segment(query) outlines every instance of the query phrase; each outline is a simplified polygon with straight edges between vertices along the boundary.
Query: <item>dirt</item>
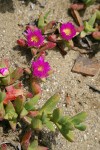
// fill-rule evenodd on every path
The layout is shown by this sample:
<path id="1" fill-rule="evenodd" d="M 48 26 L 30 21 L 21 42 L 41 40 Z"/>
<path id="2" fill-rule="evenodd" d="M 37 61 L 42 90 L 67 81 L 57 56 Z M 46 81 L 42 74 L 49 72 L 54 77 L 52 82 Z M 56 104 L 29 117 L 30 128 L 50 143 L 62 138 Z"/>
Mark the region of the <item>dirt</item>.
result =
<path id="1" fill-rule="evenodd" d="M 42 144 L 48 145 L 50 150 L 100 150 L 100 117 L 99 119 L 100 111 L 100 94 L 91 90 L 87 84 L 93 85 L 100 89 L 100 71 L 93 77 L 82 76 L 82 75 L 76 73 L 72 73 L 71 70 L 73 66 L 75 59 L 79 56 L 79 52 L 74 51 L 72 50 L 68 51 L 67 55 L 63 58 L 58 50 L 50 50 L 46 58 L 49 62 L 54 72 L 51 76 L 49 76 L 46 82 L 40 83 L 43 91 L 42 97 L 38 105 L 40 106 L 51 96 L 56 92 L 60 92 L 61 98 L 58 106 L 64 110 L 64 114 L 73 115 L 81 111 L 86 111 L 88 115 L 86 122 L 87 128 L 84 132 L 75 131 L 75 142 L 71 143 L 65 140 L 60 133 L 58 134 L 49 133 L 46 131 L 41 132 Z M 22 50 L 17 46 L 16 41 L 18 38 L 22 36 L 22 31 L 25 29 L 17 24 L 19 24 L 24 26 L 29 22 L 37 18 L 40 13 L 44 13 L 50 10 L 50 14 L 48 18 L 50 20 L 63 20 L 64 22 L 69 21 L 74 21 L 68 14 L 68 8 L 70 5 L 70 0 L 39 0 L 42 5 L 38 3 L 36 4 L 29 3 L 25 4 L 24 1 L 12 0 L 0 0 L 0 59 L 5 58 L 9 58 L 13 67 L 16 63 L 20 66 L 29 65 L 30 61 L 32 57 L 30 51 Z M 2 125 L 3 127 L 4 125 L 0 123 L 0 143 L 5 142 L 11 142 L 16 145 L 20 144 L 19 143 L 19 139 L 20 131 L 13 132 L 8 129 L 6 133 L 4 132 L 7 127 L 6 123 L 3 131 Z M 65 97 L 67 93 L 71 96 L 71 102 L 66 109 L 65 105 L 66 101 Z M 87 19 L 90 17 L 92 6 L 87 9 L 87 10 L 83 18 Z M 94 57 L 100 59 L 100 52 Z M 9 150 L 14 150 L 13 146 L 9 146 Z"/>

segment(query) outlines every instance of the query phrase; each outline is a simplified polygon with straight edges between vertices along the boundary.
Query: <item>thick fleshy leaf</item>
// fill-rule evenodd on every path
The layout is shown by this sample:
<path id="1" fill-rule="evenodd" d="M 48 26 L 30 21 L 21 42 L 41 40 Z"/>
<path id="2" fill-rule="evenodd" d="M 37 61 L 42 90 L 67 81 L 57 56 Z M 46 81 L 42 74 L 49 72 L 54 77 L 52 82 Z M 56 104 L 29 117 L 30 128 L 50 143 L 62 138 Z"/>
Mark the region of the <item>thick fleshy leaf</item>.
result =
<path id="1" fill-rule="evenodd" d="M 18 67 L 18 68 L 15 69 L 10 75 L 11 81 L 10 79 L 10 84 L 12 84 L 21 77 L 23 76 L 23 69 Z"/>
<path id="2" fill-rule="evenodd" d="M 5 99 L 6 95 L 6 93 L 5 92 L 1 92 L 0 90 L 0 103 Z"/>
<path id="3" fill-rule="evenodd" d="M 75 125 L 75 128 L 79 129 L 81 131 L 85 131 L 86 129 L 86 125 L 82 124 L 78 124 L 80 125 Z"/>
<path id="4" fill-rule="evenodd" d="M 92 16 L 89 20 L 88 22 L 89 24 L 90 26 L 91 24 L 92 28 L 96 20 L 96 14 L 95 12 L 93 16 L 92 14 Z"/>
<path id="5" fill-rule="evenodd" d="M 46 121 L 48 122 L 45 122 L 45 125 L 49 130 L 54 132 L 55 130 L 54 123 L 50 121 Z"/>
<path id="6" fill-rule="evenodd" d="M 34 95 L 41 94 L 42 90 L 41 92 L 41 88 L 39 82 L 35 79 L 31 79 L 31 83 L 29 84 L 31 84 L 31 88 Z"/>
<path id="7" fill-rule="evenodd" d="M 26 132 L 23 137 L 21 143 L 21 147 L 22 145 L 23 150 L 28 150 L 29 145 L 30 143 L 30 139 L 32 135 L 32 131 L 30 130 Z"/>
<path id="8" fill-rule="evenodd" d="M 19 96 L 23 96 L 24 94 L 24 93 L 23 89 L 16 89 L 12 86 L 10 86 L 6 88 L 7 92 L 6 91 L 6 96 L 3 102 L 5 103 L 3 104 L 6 104 L 10 101 L 14 100 Z"/>
<path id="9" fill-rule="evenodd" d="M 91 5 L 97 0 L 82 0 L 87 6 Z"/>
<path id="10" fill-rule="evenodd" d="M 9 85 L 10 81 L 10 76 L 9 75 L 1 79 L 0 85 Z"/>
<path id="11" fill-rule="evenodd" d="M 96 13 L 96 18 L 100 20 L 100 10 L 97 10 Z"/>
<path id="12" fill-rule="evenodd" d="M 24 100 L 23 96 L 18 96 L 14 102 L 14 106 L 17 113 L 18 113 L 19 115 L 22 110 L 24 106 Z"/>
<path id="13" fill-rule="evenodd" d="M 39 50 L 39 51 L 43 51 L 55 48 L 56 47 L 56 43 L 52 42 L 48 42 L 44 44 Z"/>
<path id="14" fill-rule="evenodd" d="M 61 128 L 60 131 L 61 133 L 65 138 L 66 139 L 71 142 L 75 141 L 74 140 L 74 138 L 73 131 L 66 130 L 63 128 Z"/>
<path id="15" fill-rule="evenodd" d="M 44 112 L 47 113 L 51 113 L 57 104 L 60 98 L 58 93 L 54 94 L 51 98 L 49 98 L 45 104 L 44 104 L 40 110 L 40 113 Z"/>
<path id="16" fill-rule="evenodd" d="M 0 150 L 7 150 L 7 144 L 3 144 L 0 146 Z"/>
<path id="17" fill-rule="evenodd" d="M 97 40 L 100 40 L 100 31 L 96 31 L 92 33 L 92 37 Z"/>
<path id="18" fill-rule="evenodd" d="M 86 112 L 82 112 L 78 114 L 71 118 L 70 117 L 71 122 L 75 125 L 78 125 L 86 120 L 87 114 Z"/>
<path id="19" fill-rule="evenodd" d="M 12 120 L 11 121 L 16 119 L 18 115 L 17 114 L 15 111 L 15 109 L 12 103 L 10 101 L 6 106 L 5 110 L 6 114 L 5 112 L 5 117 L 4 118 L 8 120 Z"/>
<path id="20" fill-rule="evenodd" d="M 45 32 L 48 30 L 53 28 L 53 27 L 56 23 L 56 21 L 50 21 L 46 26 L 45 25 L 43 29 L 44 31 Z"/>
<path id="21" fill-rule="evenodd" d="M 43 28 L 45 25 L 44 21 L 44 17 L 42 13 L 39 17 L 38 24 L 38 28 L 43 29 Z"/>
<path id="22" fill-rule="evenodd" d="M 0 121 L 4 119 L 5 114 L 5 110 L 3 104 L 3 102 L 0 102 Z"/>
<path id="23" fill-rule="evenodd" d="M 48 148 L 46 148 L 48 147 L 38 146 L 38 141 L 36 140 L 34 140 L 30 145 L 28 148 L 28 150 L 48 150 Z"/>
<path id="24" fill-rule="evenodd" d="M 24 108 L 23 108 L 20 114 L 20 118 L 22 118 L 28 114 L 28 111 Z"/>
<path id="25" fill-rule="evenodd" d="M 31 123 L 31 127 L 36 130 L 41 130 L 42 128 L 42 121 L 41 120 L 37 118 L 33 118 Z"/>
<path id="26" fill-rule="evenodd" d="M 56 108 L 53 112 L 53 118 L 52 119 L 54 123 L 55 121 L 55 123 L 59 121 L 62 116 L 62 110 L 58 108 Z"/>
<path id="27" fill-rule="evenodd" d="M 29 110 L 34 110 L 34 108 L 40 98 L 40 94 L 35 95 L 32 99 L 31 99 L 26 102 L 25 105 L 26 110 L 31 111 Z"/>
<path id="28" fill-rule="evenodd" d="M 13 131 L 17 130 L 16 129 L 17 121 L 17 119 L 12 119 L 14 120 L 9 121 L 9 123 Z"/>
<path id="29" fill-rule="evenodd" d="M 69 116 L 64 116 L 60 117 L 60 119 L 58 121 L 59 124 L 62 125 L 66 124 L 68 122 Z"/>
<path id="30" fill-rule="evenodd" d="M 85 9 L 85 5 L 82 3 L 74 3 L 76 4 L 71 4 L 71 9 L 78 10 L 80 10 Z"/>

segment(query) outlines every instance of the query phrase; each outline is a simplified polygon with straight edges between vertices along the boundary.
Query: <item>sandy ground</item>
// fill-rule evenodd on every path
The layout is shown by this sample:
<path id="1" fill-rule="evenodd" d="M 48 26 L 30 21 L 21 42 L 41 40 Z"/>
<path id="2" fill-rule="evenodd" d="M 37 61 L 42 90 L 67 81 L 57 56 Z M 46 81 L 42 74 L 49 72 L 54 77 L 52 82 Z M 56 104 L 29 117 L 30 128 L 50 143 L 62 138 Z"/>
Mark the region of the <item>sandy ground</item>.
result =
<path id="1" fill-rule="evenodd" d="M 74 115 L 81 111 L 85 111 L 88 113 L 88 117 L 86 121 L 87 127 L 86 131 L 84 132 L 75 131 L 75 142 L 71 143 L 66 141 L 61 134 L 56 135 L 51 133 L 50 134 L 42 133 L 43 139 L 43 143 L 46 143 L 49 147 L 50 150 L 99 150 L 100 148 L 100 94 L 97 93 L 90 90 L 87 84 L 92 84 L 99 88 L 100 88 L 100 73 L 93 77 L 85 77 L 79 74 L 74 73 L 70 72 L 76 58 L 78 57 L 79 53 L 72 50 L 70 50 L 64 59 L 58 51 L 54 50 L 49 52 L 46 58 L 49 62 L 54 72 L 47 80 L 46 82 L 41 84 L 42 90 L 43 88 L 43 93 L 42 98 L 39 103 L 39 106 L 45 102 L 47 98 L 48 98 L 56 92 L 60 92 L 61 96 L 61 101 L 60 99 L 59 107 L 63 107 L 64 112 L 65 114 Z M 44 13 L 51 9 L 51 12 L 49 16 L 49 20 L 63 20 L 64 22 L 69 21 L 73 21 L 71 17 L 69 17 L 67 11 L 70 4 L 70 0 L 40 0 L 44 5 L 46 7 L 42 8 L 38 5 L 40 4 L 29 6 L 32 4 L 30 3 L 26 6 L 23 1 L 14 0 L 12 1 L 8 0 L 8 4 L 4 3 L 1 3 L 1 0 L 0 1 L 0 58 L 9 58 L 12 64 L 18 64 L 19 66 L 28 65 L 31 59 L 30 51 L 22 51 L 17 47 L 16 41 L 22 34 L 23 28 L 19 27 L 18 24 L 24 25 L 36 18 L 37 18 L 41 11 Z M 6 136 L 12 136 L 11 140 L 17 143 L 18 139 L 17 134 L 13 133 L 10 131 L 8 135 L 3 134 L 0 126 L 0 141 L 5 141 Z M 66 101 L 65 98 L 67 92 L 71 98 L 71 104 L 66 108 L 65 105 Z M 85 14 L 87 19 L 90 14 L 89 8 Z M 100 59 L 100 52 L 95 56 Z"/>

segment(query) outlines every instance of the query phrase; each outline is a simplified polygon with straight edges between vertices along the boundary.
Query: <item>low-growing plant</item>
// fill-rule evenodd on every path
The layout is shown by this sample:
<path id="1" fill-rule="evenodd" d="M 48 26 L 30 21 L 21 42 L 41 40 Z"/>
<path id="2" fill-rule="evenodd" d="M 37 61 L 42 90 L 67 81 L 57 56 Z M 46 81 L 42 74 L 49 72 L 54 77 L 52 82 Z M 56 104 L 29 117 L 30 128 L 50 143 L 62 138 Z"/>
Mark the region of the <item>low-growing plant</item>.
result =
<path id="1" fill-rule="evenodd" d="M 17 96 L 13 102 L 9 101 L 8 103 L 5 103 L 6 92 L 2 91 L 4 92 L 0 92 L 0 120 L 8 120 L 10 125 L 13 130 L 16 130 L 16 126 L 19 121 L 20 124 L 20 120 L 22 120 L 32 129 L 38 131 L 42 130 L 46 126 L 49 130 L 54 132 L 56 127 L 60 132 L 67 140 L 71 142 L 74 141 L 74 136 L 73 132 L 75 128 L 81 130 L 79 131 L 83 131 L 87 128 L 86 127 L 83 123 L 85 121 L 87 114 L 84 112 L 82 112 L 74 116 L 74 117 L 63 115 L 62 109 L 58 108 L 55 108 L 57 104 L 59 101 L 60 97 L 58 93 L 55 94 L 47 100 L 47 101 L 41 108 L 37 108 L 36 105 L 37 104 L 39 99 L 40 99 L 40 94 L 38 94 L 33 97 L 29 99 L 26 99 L 26 96 L 20 95 Z M 30 147 L 34 146 L 34 144 L 33 143 Z M 24 145 L 23 143 L 22 145 Z"/>

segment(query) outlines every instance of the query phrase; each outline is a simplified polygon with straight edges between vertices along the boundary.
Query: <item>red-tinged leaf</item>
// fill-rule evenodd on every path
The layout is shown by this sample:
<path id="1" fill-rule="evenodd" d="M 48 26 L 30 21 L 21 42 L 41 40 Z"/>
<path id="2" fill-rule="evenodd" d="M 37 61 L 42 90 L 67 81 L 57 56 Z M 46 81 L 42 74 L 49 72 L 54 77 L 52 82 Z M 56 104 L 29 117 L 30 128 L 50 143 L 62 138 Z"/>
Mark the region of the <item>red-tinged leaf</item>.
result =
<path id="1" fill-rule="evenodd" d="M 36 117 L 39 113 L 39 111 L 29 111 L 28 116 L 32 117 Z"/>
<path id="2" fill-rule="evenodd" d="M 71 9 L 77 10 L 81 10 L 86 8 L 85 4 L 83 3 L 79 3 L 75 4 L 71 4 Z"/>
<path id="3" fill-rule="evenodd" d="M 54 25 L 56 25 L 56 21 L 51 21 L 44 27 L 43 31 L 44 29 L 44 32 L 48 30 L 53 28 Z"/>
<path id="4" fill-rule="evenodd" d="M 32 55 L 35 56 L 37 53 L 37 49 L 33 48 L 31 50 Z"/>
<path id="5" fill-rule="evenodd" d="M 29 75 L 31 74 L 31 72 L 30 68 L 26 68 L 25 67 L 24 72 Z"/>
<path id="6" fill-rule="evenodd" d="M 97 40 L 100 40 L 100 31 L 96 31 L 92 33 L 93 38 Z"/>
<path id="7" fill-rule="evenodd" d="M 34 95 L 30 92 L 26 91 L 25 96 L 27 98 L 32 98 L 33 96 Z"/>
<path id="8" fill-rule="evenodd" d="M 16 89 L 12 86 L 10 86 L 6 88 L 7 92 L 6 91 L 6 96 L 3 102 L 5 104 L 6 104 L 10 101 L 14 100 L 19 96 L 24 96 L 24 92 L 23 89 Z"/>
<path id="9" fill-rule="evenodd" d="M 50 49 L 54 49 L 52 48 L 56 47 L 56 43 L 52 42 L 48 42 L 46 43 L 38 50 L 43 51 Z"/>
<path id="10" fill-rule="evenodd" d="M 84 30 L 84 26 L 80 26 L 76 28 L 76 32 L 80 32 L 79 33 Z"/>
<path id="11" fill-rule="evenodd" d="M 41 95 L 42 90 L 41 92 L 41 88 L 39 82 L 35 79 L 31 79 L 31 88 L 34 95 L 35 95 L 40 93 Z"/>
<path id="12" fill-rule="evenodd" d="M 55 34 L 51 34 L 53 35 L 48 36 L 48 40 L 52 42 L 56 42 L 57 40 L 57 36 Z"/>
<path id="13" fill-rule="evenodd" d="M 18 39 L 17 42 L 18 45 L 22 47 L 28 46 L 27 45 L 26 40 L 22 39 Z"/>
<path id="14" fill-rule="evenodd" d="M 2 144 L 0 148 L 0 150 L 7 150 L 7 145 L 6 144 Z"/>
<path id="15" fill-rule="evenodd" d="M 26 28 L 26 30 L 32 30 L 33 31 L 39 29 L 35 26 L 31 25 L 27 25 Z"/>
<path id="16" fill-rule="evenodd" d="M 22 82 L 19 82 L 15 84 L 14 87 L 15 89 L 19 89 L 23 88 L 23 86 Z M 8 90 L 6 86 L 7 92 Z M 9 86 L 8 85 L 8 87 L 9 87 Z"/>
<path id="17" fill-rule="evenodd" d="M 32 135 L 32 131 L 30 130 L 31 131 L 27 131 L 23 137 L 21 143 L 21 147 L 22 145 L 23 150 L 28 150 L 28 147 L 30 143 L 30 139 Z"/>
<path id="18" fill-rule="evenodd" d="M 19 67 L 17 68 L 13 71 L 14 72 L 10 74 L 10 79 L 11 77 L 10 84 L 12 84 L 21 77 L 23 76 L 23 69 Z"/>

